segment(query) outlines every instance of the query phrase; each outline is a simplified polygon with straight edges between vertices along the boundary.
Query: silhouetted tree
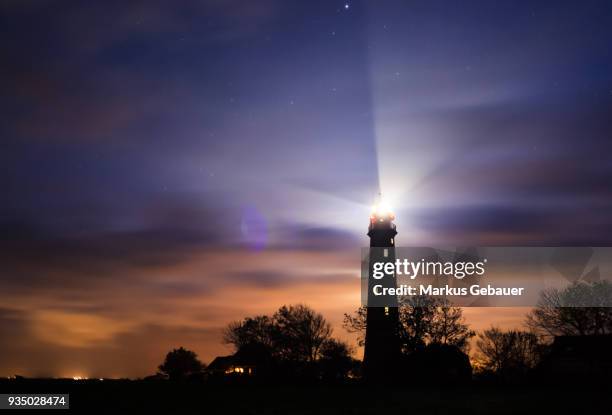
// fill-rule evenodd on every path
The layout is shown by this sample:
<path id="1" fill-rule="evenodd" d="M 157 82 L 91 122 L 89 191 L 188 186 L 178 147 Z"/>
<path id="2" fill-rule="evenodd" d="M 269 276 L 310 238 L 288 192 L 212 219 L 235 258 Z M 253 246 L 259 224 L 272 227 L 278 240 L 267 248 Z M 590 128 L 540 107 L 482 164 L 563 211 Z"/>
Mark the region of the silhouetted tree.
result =
<path id="1" fill-rule="evenodd" d="M 344 342 L 334 339 L 327 339 L 322 345 L 320 351 L 319 366 L 321 371 L 321 375 L 324 380 L 333 381 L 346 379 L 349 373 L 353 368 L 355 364 L 355 360 L 352 357 L 353 350 L 349 345 Z"/>
<path id="2" fill-rule="evenodd" d="M 477 358 L 484 368 L 500 374 L 504 374 L 510 371 L 515 372 L 524 372 L 535 367 L 539 361 L 541 348 L 536 334 L 525 331 L 515 330 L 503 331 L 496 327 L 492 327 L 479 334 L 478 339 L 476 343 L 478 350 Z"/>
<path id="3" fill-rule="evenodd" d="M 461 307 L 453 307 L 448 300 L 427 296 L 413 296 L 401 300 L 399 309 L 400 319 L 400 336 L 404 353 L 410 353 L 428 344 L 443 344 L 455 346 L 463 350 L 467 349 L 469 340 L 475 334 L 464 321 Z M 367 309 L 363 305 L 351 315 L 345 313 L 343 327 L 351 333 L 359 333 L 358 340 L 362 346 L 366 327 L 366 321 Z"/>
<path id="4" fill-rule="evenodd" d="M 536 308 L 527 315 L 526 325 L 538 333 L 546 337 L 552 337 L 562 335 L 599 335 L 612 333 L 612 285 L 607 281 L 590 283 L 576 282 L 563 289 L 549 289 L 542 292 Z"/>
<path id="5" fill-rule="evenodd" d="M 255 343 L 268 347 L 273 357 L 279 360 L 293 362 L 315 362 L 320 356 L 320 351 L 324 342 L 331 339 L 332 330 L 331 326 L 321 314 L 304 305 L 293 305 L 280 307 L 271 317 L 265 316 L 259 316 L 252 318 L 246 318 L 241 322 L 233 322 L 225 329 L 224 340 L 227 344 L 231 344 L 238 350 L 248 344 Z"/>
<path id="6" fill-rule="evenodd" d="M 354 333 L 358 334 L 357 342 L 359 346 L 364 346 L 365 342 L 365 335 L 367 316 L 367 306 L 361 306 L 352 314 L 344 313 L 343 326 L 349 333 Z"/>
<path id="7" fill-rule="evenodd" d="M 437 310 L 434 306 L 435 300 L 431 297 L 417 296 L 410 299 L 401 300 L 399 314 L 401 327 L 399 332 L 403 350 L 405 353 L 409 353 L 419 348 L 424 346 L 430 341 L 432 332 L 436 329 L 434 321 Z"/>
<path id="8" fill-rule="evenodd" d="M 202 362 L 199 361 L 195 352 L 180 347 L 179 349 L 174 349 L 167 354 L 163 363 L 158 367 L 159 373 L 167 377 L 171 380 L 182 380 L 201 374 L 205 366 Z"/>
<path id="9" fill-rule="evenodd" d="M 273 318 L 275 329 L 275 346 L 285 360 L 313 362 L 318 358 L 321 347 L 325 342 L 331 338 L 332 329 L 330 324 L 325 320 L 323 316 L 305 305 L 298 305 L 294 306 L 283 306 L 274 314 Z"/>
<path id="10" fill-rule="evenodd" d="M 259 344 L 271 349 L 274 343 L 275 329 L 273 319 L 264 315 L 262 316 L 248 317 L 243 320 L 230 323 L 224 331 L 223 338 L 224 343 L 233 345 L 237 350 L 250 344 Z"/>

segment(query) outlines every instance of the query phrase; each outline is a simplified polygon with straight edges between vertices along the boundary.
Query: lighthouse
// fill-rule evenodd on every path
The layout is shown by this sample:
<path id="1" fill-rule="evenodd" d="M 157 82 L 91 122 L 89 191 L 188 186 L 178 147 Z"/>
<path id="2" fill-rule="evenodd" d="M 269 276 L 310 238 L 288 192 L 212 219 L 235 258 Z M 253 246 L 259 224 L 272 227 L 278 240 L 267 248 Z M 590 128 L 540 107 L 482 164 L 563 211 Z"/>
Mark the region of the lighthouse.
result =
<path id="1" fill-rule="evenodd" d="M 373 209 L 369 220 L 368 235 L 370 239 L 369 261 L 368 296 L 364 358 L 363 367 L 366 380 L 376 382 L 384 382 L 393 380 L 393 374 L 396 370 L 401 357 L 401 348 L 399 336 L 399 316 L 397 296 L 389 296 L 384 299 L 384 306 L 380 305 L 381 298 L 374 298 L 373 285 L 382 285 L 389 288 L 396 287 L 396 275 L 388 275 L 379 281 L 372 278 L 373 264 L 377 262 L 395 262 L 395 239 L 397 232 L 394 222 L 395 216 L 391 211 L 381 200 Z"/>

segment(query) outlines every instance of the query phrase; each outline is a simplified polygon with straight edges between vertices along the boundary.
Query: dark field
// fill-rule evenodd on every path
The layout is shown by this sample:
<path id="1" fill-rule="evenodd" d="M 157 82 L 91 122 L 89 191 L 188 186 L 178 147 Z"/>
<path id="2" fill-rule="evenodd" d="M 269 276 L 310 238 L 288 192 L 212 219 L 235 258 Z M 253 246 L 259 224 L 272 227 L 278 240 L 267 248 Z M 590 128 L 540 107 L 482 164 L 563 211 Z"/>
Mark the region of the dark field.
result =
<path id="1" fill-rule="evenodd" d="M 0 393 L 70 393 L 70 413 L 169 413 L 192 414 L 410 414 L 501 414 L 548 413 L 581 415 L 589 413 L 610 414 L 612 400 L 610 384 L 591 386 L 533 386 L 471 385 L 458 388 L 430 386 L 426 387 L 402 386 L 380 387 L 368 387 L 364 385 L 305 386 L 213 385 L 202 383 L 183 383 L 111 380 L 99 381 L 45 380 L 2 380 L 0 384 Z"/>

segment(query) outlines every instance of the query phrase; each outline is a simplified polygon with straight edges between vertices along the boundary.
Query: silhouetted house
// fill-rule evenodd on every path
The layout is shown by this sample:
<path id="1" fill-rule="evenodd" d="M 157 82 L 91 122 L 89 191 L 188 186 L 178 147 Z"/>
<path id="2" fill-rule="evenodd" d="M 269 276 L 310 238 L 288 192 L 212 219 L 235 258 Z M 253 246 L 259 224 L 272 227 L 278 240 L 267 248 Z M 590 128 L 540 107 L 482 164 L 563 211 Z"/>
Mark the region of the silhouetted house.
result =
<path id="1" fill-rule="evenodd" d="M 413 352 L 404 359 L 403 370 L 409 377 L 408 381 L 418 384 L 430 383 L 443 384 L 464 384 L 470 382 L 472 377 L 472 367 L 468 355 L 455 346 L 443 344 L 430 344 Z"/>
<path id="2" fill-rule="evenodd" d="M 247 375 L 245 376 L 254 375 L 256 369 L 255 365 L 243 362 L 234 355 L 230 355 L 226 356 L 219 356 L 214 359 L 206 369 L 213 375 L 229 375 L 240 376 Z"/>
<path id="3" fill-rule="evenodd" d="M 598 335 L 596 336 L 560 336 L 556 337 L 547 355 L 543 358 L 538 370 L 541 375 L 554 380 L 562 380 L 570 378 L 594 379 L 612 376 L 612 335 Z"/>
<path id="4" fill-rule="evenodd" d="M 220 356 L 214 359 L 208 367 L 208 372 L 214 375 L 241 376 L 264 375 L 268 373 L 272 365 L 272 358 L 269 349 L 264 345 L 253 343 L 241 347 L 235 354 L 227 356 Z"/>

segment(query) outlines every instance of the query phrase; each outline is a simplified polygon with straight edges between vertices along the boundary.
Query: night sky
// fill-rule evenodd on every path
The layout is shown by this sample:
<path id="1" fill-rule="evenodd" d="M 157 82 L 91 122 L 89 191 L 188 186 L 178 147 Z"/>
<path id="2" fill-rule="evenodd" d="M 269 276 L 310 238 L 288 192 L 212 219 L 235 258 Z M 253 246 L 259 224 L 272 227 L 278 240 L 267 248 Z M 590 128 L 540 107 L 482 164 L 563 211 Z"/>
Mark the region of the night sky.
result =
<path id="1" fill-rule="evenodd" d="M 343 314 L 359 306 L 359 247 L 367 245 L 368 214 L 379 190 L 397 214 L 398 245 L 610 245 L 612 238 L 612 6 L 609 1 L 539 2 L 206 0 L 202 1 L 4 1 L 0 6 L 2 63 L 0 67 L 1 149 L 0 259 L 0 375 L 107 376 L 141 376 L 153 373 L 168 350 L 181 345 L 195 350 L 205 362 L 229 350 L 221 344 L 220 330 L 230 321 L 255 313 L 269 313 L 283 304 L 303 302 L 326 314 L 339 337 L 351 340 L 339 325 Z M 465 311 L 473 327 L 522 324 L 524 309 L 469 310 Z"/>

